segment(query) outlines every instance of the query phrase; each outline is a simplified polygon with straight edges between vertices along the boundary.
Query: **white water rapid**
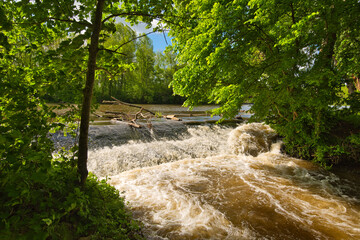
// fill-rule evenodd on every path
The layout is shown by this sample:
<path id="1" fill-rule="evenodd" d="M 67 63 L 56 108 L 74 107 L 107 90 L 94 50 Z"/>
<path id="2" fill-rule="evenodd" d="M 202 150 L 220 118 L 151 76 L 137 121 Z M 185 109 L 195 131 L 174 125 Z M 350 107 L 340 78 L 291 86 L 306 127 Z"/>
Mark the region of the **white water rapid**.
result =
<path id="1" fill-rule="evenodd" d="M 296 239 L 360 239 L 360 189 L 358 185 L 340 178 L 315 166 L 309 162 L 288 157 L 280 153 L 280 143 L 276 142 L 275 133 L 269 126 L 258 123 L 240 125 L 236 128 L 213 126 L 203 126 L 189 127 L 188 134 L 169 140 L 164 139 L 145 142 L 128 142 L 119 146 L 107 147 L 89 151 L 89 170 L 101 177 L 108 177 L 110 183 L 120 190 L 134 213 L 135 217 L 143 222 L 147 239 Z"/>

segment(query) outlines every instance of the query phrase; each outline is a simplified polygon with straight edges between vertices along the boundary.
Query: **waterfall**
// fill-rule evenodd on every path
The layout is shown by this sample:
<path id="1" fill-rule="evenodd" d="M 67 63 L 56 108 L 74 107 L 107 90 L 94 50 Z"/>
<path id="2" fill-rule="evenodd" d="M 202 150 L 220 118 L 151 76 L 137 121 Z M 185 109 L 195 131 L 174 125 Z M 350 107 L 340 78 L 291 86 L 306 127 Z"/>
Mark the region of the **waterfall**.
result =
<path id="1" fill-rule="evenodd" d="M 276 140 L 276 134 L 269 126 L 259 123 L 239 125 L 235 128 L 215 125 L 191 126 L 176 126 L 176 134 L 159 136 L 155 131 L 144 139 L 135 138 L 122 141 L 120 136 L 115 136 L 105 144 L 99 144 L 89 152 L 89 169 L 99 177 L 108 178 L 108 182 L 116 187 L 124 196 L 136 218 L 143 222 L 145 233 L 148 239 L 360 239 L 360 187 L 318 167 L 310 162 L 288 157 L 280 152 L 281 143 Z M 99 136 L 96 141 L 102 142 Z"/>

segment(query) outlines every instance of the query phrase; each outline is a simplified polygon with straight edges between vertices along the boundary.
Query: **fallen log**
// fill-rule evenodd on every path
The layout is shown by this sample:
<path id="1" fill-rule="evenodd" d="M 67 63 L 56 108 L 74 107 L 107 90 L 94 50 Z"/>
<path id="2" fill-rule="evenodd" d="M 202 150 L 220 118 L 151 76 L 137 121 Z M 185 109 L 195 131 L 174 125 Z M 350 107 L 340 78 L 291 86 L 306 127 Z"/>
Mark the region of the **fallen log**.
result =
<path id="1" fill-rule="evenodd" d="M 129 114 L 127 114 L 123 112 L 109 111 L 105 111 L 105 114 L 111 114 L 125 116 L 127 118 L 129 118 Z"/>
<path id="2" fill-rule="evenodd" d="M 118 122 L 123 122 L 123 119 L 118 118 L 114 118 L 110 120 L 110 123 L 115 123 L 116 124 Z"/>
<path id="3" fill-rule="evenodd" d="M 95 116 L 101 118 L 103 116 L 96 113 L 91 113 Z"/>
<path id="4" fill-rule="evenodd" d="M 105 111 L 106 114 L 112 114 L 123 115 L 126 113 L 114 111 Z"/>
<path id="5" fill-rule="evenodd" d="M 143 107 L 128 103 L 124 102 L 121 101 L 111 96 L 111 98 L 115 100 L 116 103 L 128 106 L 137 108 L 142 109 L 147 112 L 152 113 L 150 114 L 155 115 L 155 113 L 147 109 L 143 108 Z M 103 103 L 107 103 L 112 102 L 114 101 L 103 101 Z M 114 104 L 113 102 L 112 104 Z"/>
<path id="6" fill-rule="evenodd" d="M 174 116 L 176 115 L 166 115 L 162 116 L 166 119 L 167 119 L 175 121 L 181 121 L 183 120 Z"/>
<path id="7" fill-rule="evenodd" d="M 133 127 L 136 128 L 141 128 L 141 125 L 138 124 L 134 122 L 127 122 L 128 125 Z"/>
<path id="8" fill-rule="evenodd" d="M 169 119 L 173 118 L 174 117 L 176 116 L 174 115 L 164 115 L 164 118 Z"/>
<path id="9" fill-rule="evenodd" d="M 105 115 L 104 113 L 103 117 L 110 118 L 121 118 L 123 122 L 124 120 L 126 121 L 130 121 L 131 117 L 132 116 L 122 112 L 109 111 L 105 111 Z"/>
<path id="10" fill-rule="evenodd" d="M 182 119 L 175 117 L 173 117 L 169 120 L 178 121 L 182 121 Z"/>
<path id="11" fill-rule="evenodd" d="M 119 103 L 115 101 L 113 101 L 103 100 L 102 103 L 105 104 L 114 104 L 114 105 Z"/>
<path id="12" fill-rule="evenodd" d="M 122 115 L 116 114 L 104 114 L 103 117 L 106 118 L 110 118 L 110 119 L 122 117 Z"/>

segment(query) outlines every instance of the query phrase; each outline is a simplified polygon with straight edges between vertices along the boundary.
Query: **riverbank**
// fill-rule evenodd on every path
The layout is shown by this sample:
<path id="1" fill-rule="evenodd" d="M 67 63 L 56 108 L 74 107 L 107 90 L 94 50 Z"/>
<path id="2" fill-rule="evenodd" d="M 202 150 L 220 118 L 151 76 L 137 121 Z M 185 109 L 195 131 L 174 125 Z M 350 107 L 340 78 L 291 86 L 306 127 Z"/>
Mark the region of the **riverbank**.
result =
<path id="1" fill-rule="evenodd" d="M 219 115 L 212 116 L 211 111 L 220 106 L 216 105 L 204 105 L 195 107 L 191 110 L 188 108 L 181 105 L 157 104 L 137 104 L 137 106 L 153 112 L 155 114 L 150 114 L 145 111 L 143 111 L 145 118 L 141 119 L 136 120 L 142 122 L 156 121 L 154 122 L 166 121 L 164 117 L 171 115 L 180 120 L 191 123 L 192 122 L 201 122 L 214 123 L 221 119 Z M 116 119 L 119 121 L 118 115 L 124 118 L 133 118 L 141 109 L 121 104 L 98 104 L 91 115 L 91 120 L 90 124 L 95 125 L 106 125 L 117 124 L 117 121 L 111 121 L 111 119 Z M 61 109 L 59 104 L 47 104 L 54 108 L 54 112 L 58 115 L 64 115 L 77 108 L 76 105 L 63 106 Z M 235 121 L 242 119 L 247 119 L 251 117 L 251 113 L 249 111 L 252 104 L 244 104 L 235 119 Z M 231 119 L 226 120 L 231 122 Z"/>

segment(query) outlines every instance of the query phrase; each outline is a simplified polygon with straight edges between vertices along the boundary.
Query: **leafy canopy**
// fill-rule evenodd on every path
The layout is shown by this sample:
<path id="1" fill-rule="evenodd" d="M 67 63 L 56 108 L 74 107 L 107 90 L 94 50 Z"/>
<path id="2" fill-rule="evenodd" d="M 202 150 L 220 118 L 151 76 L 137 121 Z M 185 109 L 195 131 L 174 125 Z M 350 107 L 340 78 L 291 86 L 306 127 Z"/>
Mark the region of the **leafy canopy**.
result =
<path id="1" fill-rule="evenodd" d="M 252 102 L 253 120 L 262 121 L 272 124 L 285 139 L 288 152 L 306 158 L 313 158 L 329 163 L 326 157 L 336 152 L 345 153 L 349 150 L 339 147 L 342 143 L 330 143 L 331 133 L 341 122 L 344 116 L 358 116 L 360 103 L 358 91 L 344 98 L 341 88 L 354 77 L 359 77 L 359 20 L 360 6 L 357 0 L 344 1 L 340 0 L 323 1 L 247 0 L 187 0 L 185 1 L 174 1 L 174 9 L 170 15 L 168 23 L 171 29 L 171 34 L 174 38 L 174 49 L 178 54 L 179 64 L 187 64 L 175 74 L 175 79 L 172 83 L 175 93 L 187 97 L 185 104 L 190 106 L 208 102 L 214 102 L 222 106 L 214 112 L 221 114 L 226 118 L 236 115 L 240 106 L 245 102 Z M 353 133 L 358 133 L 358 127 L 351 125 L 355 128 Z M 348 105 L 349 108 L 338 109 L 343 105 Z"/>
<path id="2" fill-rule="evenodd" d="M 85 174 L 82 189 L 78 184 L 78 175 L 75 168 L 77 159 L 73 153 L 69 156 L 65 153 L 55 160 L 52 155 L 54 148 L 49 136 L 53 132 L 61 129 L 65 126 L 45 102 L 48 96 L 55 92 L 59 86 L 64 87 L 75 86 L 74 90 L 81 91 L 84 86 L 85 73 L 89 69 L 87 63 L 91 57 L 88 50 L 91 44 L 96 51 L 105 51 L 105 41 L 114 28 L 115 16 L 129 16 L 131 21 L 137 21 L 140 15 L 145 15 L 149 21 L 153 18 L 150 14 L 145 14 L 144 10 L 150 10 L 149 6 L 145 9 L 138 8 L 135 1 L 124 2 L 108 1 L 104 4 L 102 22 L 97 44 L 92 45 L 90 39 L 94 34 L 95 6 L 97 2 L 92 0 L 26 1 L 9 0 L 0 2 L 0 149 L 0 217 L 0 238 L 9 239 L 74 239 L 82 236 L 115 237 L 121 239 L 130 239 L 141 238 L 137 225 L 132 220 L 116 190 L 103 182 L 99 182 L 92 176 L 87 180 Z M 114 60 L 109 68 L 119 67 L 118 63 Z M 107 56 L 98 55 L 100 59 Z M 89 108 L 81 110 L 89 112 Z M 95 67 L 97 58 L 95 53 Z M 83 99 L 89 99 L 87 95 Z"/>

